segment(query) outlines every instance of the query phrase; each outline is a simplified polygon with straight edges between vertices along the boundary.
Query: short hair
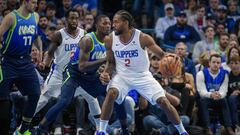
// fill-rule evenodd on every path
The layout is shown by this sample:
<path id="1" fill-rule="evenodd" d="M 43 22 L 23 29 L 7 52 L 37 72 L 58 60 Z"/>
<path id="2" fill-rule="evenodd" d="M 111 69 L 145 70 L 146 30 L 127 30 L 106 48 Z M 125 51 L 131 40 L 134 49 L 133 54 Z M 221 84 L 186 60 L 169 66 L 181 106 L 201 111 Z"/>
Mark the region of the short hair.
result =
<path id="1" fill-rule="evenodd" d="M 77 13 L 79 16 L 80 18 L 80 16 L 79 12 L 75 9 L 73 8 L 71 8 L 68 10 L 67 11 L 65 14 L 65 18 L 68 18 L 71 11 L 72 12 L 77 12 Z"/>
<path id="2" fill-rule="evenodd" d="M 51 10 L 56 10 L 56 6 L 55 3 L 50 1 L 51 2 L 48 2 L 46 6 L 46 10 L 50 9 Z"/>
<path id="3" fill-rule="evenodd" d="M 223 36 L 225 36 L 229 37 L 229 34 L 225 32 L 221 33 L 220 32 L 219 39 Z"/>
<path id="4" fill-rule="evenodd" d="M 47 18 L 48 19 L 46 15 L 45 14 L 41 14 L 39 17 L 39 19 L 43 18 Z"/>
<path id="5" fill-rule="evenodd" d="M 238 51 L 239 57 L 240 55 L 240 50 L 237 46 L 233 46 L 229 48 L 226 53 L 227 60 L 227 64 L 231 63 L 230 62 L 230 58 L 231 60 L 230 55 L 232 50 L 235 49 Z"/>
<path id="6" fill-rule="evenodd" d="M 129 28 L 133 27 L 134 23 L 134 18 L 133 17 L 128 11 L 124 10 L 120 10 L 118 11 L 117 11 L 115 15 L 120 15 L 122 19 L 122 20 L 130 22 L 129 23 Z"/>
<path id="7" fill-rule="evenodd" d="M 199 5 L 198 5 L 196 9 L 198 10 L 202 8 L 204 8 L 206 11 L 206 6 L 202 4 L 201 4 Z"/>
<path id="8" fill-rule="evenodd" d="M 232 57 L 228 60 L 228 64 L 231 62 L 235 62 L 240 61 L 240 57 L 238 56 L 234 56 Z"/>
<path id="9" fill-rule="evenodd" d="M 207 25 L 207 26 L 203 28 L 204 33 L 208 30 L 206 29 L 212 28 L 215 32 L 215 27 L 210 25 Z"/>
<path id="10" fill-rule="evenodd" d="M 213 57 L 220 58 L 221 60 L 221 56 L 217 53 L 214 53 L 210 55 L 209 60 L 210 61 L 211 61 Z"/>
<path id="11" fill-rule="evenodd" d="M 106 15 L 102 14 L 100 15 L 98 15 L 95 20 L 96 24 L 98 24 L 100 22 L 102 18 L 110 18 Z"/>

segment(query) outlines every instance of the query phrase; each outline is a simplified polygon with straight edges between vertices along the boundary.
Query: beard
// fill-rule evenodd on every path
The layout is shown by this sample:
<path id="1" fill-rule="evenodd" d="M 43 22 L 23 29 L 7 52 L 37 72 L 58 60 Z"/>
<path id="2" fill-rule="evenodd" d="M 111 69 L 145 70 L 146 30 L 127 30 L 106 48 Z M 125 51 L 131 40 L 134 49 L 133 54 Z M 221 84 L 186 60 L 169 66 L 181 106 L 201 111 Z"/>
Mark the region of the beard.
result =
<path id="1" fill-rule="evenodd" d="M 124 32 L 122 30 L 118 30 L 114 29 L 115 35 L 120 35 Z"/>

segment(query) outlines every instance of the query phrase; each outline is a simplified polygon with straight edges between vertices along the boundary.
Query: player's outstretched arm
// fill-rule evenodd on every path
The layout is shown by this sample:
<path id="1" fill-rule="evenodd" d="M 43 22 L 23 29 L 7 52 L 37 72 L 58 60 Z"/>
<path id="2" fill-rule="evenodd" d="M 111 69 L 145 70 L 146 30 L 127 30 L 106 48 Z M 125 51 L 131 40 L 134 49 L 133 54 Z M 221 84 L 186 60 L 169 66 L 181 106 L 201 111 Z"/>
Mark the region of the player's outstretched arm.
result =
<path id="1" fill-rule="evenodd" d="M 147 47 L 150 51 L 157 55 L 160 59 L 165 55 L 165 52 L 158 46 L 150 35 L 143 33 L 141 33 L 140 36 L 140 41 L 142 48 L 143 48 Z"/>
<path id="2" fill-rule="evenodd" d="M 79 46 L 80 46 L 79 63 L 79 70 L 83 72 L 91 71 L 92 70 L 96 69 L 104 63 L 105 63 L 106 60 L 104 52 L 103 54 L 98 54 L 98 60 L 94 61 L 88 61 L 90 56 L 91 51 L 93 48 L 94 47 L 92 41 L 90 37 L 86 36 L 84 36 L 80 41 Z"/>

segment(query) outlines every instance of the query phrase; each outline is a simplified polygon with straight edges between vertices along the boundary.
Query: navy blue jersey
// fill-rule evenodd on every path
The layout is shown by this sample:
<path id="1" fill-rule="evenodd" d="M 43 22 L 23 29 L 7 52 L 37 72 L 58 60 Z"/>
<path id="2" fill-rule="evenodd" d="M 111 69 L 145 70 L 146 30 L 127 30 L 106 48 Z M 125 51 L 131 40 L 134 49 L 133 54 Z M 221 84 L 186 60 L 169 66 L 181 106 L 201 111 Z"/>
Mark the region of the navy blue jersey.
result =
<path id="1" fill-rule="evenodd" d="M 12 56 L 12 55 L 17 56 L 29 55 L 31 51 L 32 44 L 35 40 L 37 37 L 37 28 L 36 13 L 31 13 L 26 17 L 21 16 L 17 10 L 14 10 L 12 13 L 14 17 L 14 23 L 6 33 L 4 33 L 3 47 L 1 51 L 2 51 L 3 55 L 7 55 Z"/>
<path id="2" fill-rule="evenodd" d="M 86 36 L 90 37 L 92 41 L 93 45 L 93 47 L 90 53 L 90 55 L 88 61 L 95 61 L 106 57 L 106 49 L 104 43 L 100 42 L 96 37 L 95 33 L 93 32 L 86 34 Z M 73 67 L 73 68 L 78 70 L 78 60 L 80 51 L 80 47 L 78 47 L 75 52 L 73 57 L 71 58 L 70 63 L 71 67 Z M 94 70 L 90 72 L 94 73 L 96 72 L 98 68 L 97 68 Z"/>

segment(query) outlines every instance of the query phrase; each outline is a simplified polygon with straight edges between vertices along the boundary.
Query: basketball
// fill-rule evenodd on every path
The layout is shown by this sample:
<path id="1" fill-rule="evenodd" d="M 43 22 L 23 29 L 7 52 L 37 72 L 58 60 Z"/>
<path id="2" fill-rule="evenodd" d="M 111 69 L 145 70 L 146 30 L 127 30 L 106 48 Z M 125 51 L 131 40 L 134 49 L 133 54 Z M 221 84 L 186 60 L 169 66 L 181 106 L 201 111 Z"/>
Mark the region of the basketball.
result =
<path id="1" fill-rule="evenodd" d="M 182 66 L 182 62 L 180 57 L 175 54 L 173 54 L 169 53 L 165 55 L 160 61 L 159 66 L 159 70 L 161 74 L 165 77 L 173 77 L 179 75 L 181 72 Z"/>

